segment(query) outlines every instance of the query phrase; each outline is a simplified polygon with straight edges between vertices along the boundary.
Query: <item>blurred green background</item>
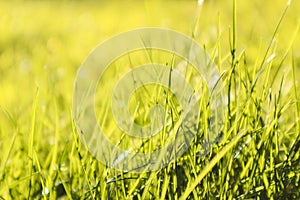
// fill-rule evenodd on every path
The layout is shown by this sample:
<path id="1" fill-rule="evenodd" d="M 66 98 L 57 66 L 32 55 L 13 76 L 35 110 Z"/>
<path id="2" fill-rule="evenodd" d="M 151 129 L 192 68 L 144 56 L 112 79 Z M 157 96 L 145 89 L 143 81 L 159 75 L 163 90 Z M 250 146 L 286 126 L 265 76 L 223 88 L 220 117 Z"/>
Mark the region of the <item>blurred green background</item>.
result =
<path id="1" fill-rule="evenodd" d="M 0 105 L 14 113 L 23 113 L 31 103 L 37 86 L 41 89 L 41 98 L 53 98 L 52 94 L 46 97 L 50 92 L 64 99 L 65 106 L 70 107 L 74 79 L 76 71 L 92 49 L 113 35 L 124 31 L 140 27 L 162 27 L 176 30 L 191 36 L 198 13 L 197 1 L 102 1 L 96 2 L 90 1 L 84 2 L 76 1 L 0 1 L 0 88 L 1 94 Z M 237 47 L 238 51 L 246 50 L 248 62 L 254 63 L 260 50 L 262 55 L 271 37 L 280 16 L 286 4 L 286 0 L 270 1 L 263 1 L 256 0 L 237 2 Z M 231 2 L 226 1 L 206 0 L 202 6 L 196 39 L 210 51 L 215 47 L 218 41 L 217 30 L 218 18 L 220 15 L 221 30 L 222 56 L 228 56 L 229 48 L 229 37 L 232 14 Z M 299 1 L 293 1 L 290 9 L 277 36 L 277 47 L 279 52 L 284 52 L 299 22 L 299 13 L 300 5 Z M 298 36 L 293 48 L 295 57 L 299 63 L 300 51 L 300 40 Z"/>

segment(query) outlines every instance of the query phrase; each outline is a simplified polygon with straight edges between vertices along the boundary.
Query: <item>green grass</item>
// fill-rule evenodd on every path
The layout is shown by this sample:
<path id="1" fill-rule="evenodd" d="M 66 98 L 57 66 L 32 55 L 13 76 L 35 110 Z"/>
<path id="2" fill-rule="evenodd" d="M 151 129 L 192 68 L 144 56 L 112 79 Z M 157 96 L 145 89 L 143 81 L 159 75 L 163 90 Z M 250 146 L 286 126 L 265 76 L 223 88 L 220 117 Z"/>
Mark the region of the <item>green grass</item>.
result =
<path id="1" fill-rule="evenodd" d="M 0 163 L 0 197 L 10 199 L 184 199 L 300 199 L 300 117 L 299 88 L 300 62 L 299 15 L 300 3 L 294 0 L 288 8 L 285 1 L 234 1 L 230 2 L 206 0 L 200 10 L 195 1 L 136 1 L 104 3 L 68 1 L 27 1 L 0 2 Z M 80 142 L 72 118 L 72 105 L 73 85 L 77 70 L 91 50 L 99 43 L 117 33 L 139 27 L 156 26 L 170 28 L 189 35 L 199 42 L 208 51 L 220 70 L 230 102 L 227 108 L 225 124 L 222 130 L 222 140 L 213 146 L 211 151 L 204 157 L 200 157 L 201 137 L 206 134 L 205 121 L 209 119 L 208 108 L 202 106 L 203 116 L 200 120 L 204 124 L 196 134 L 197 136 L 186 153 L 161 170 L 143 173 L 125 172 L 108 168 L 92 157 Z M 129 64 L 123 57 L 111 70 L 104 82 L 108 89 L 127 68 L 117 71 L 118 64 L 128 64 L 135 67 L 143 62 L 138 53 L 132 53 Z M 154 93 L 145 104 L 166 99 L 170 100 L 166 105 L 175 108 L 178 102 L 174 100 L 172 105 L 168 92 L 162 92 L 162 88 L 150 87 L 145 89 Z M 158 51 L 153 51 L 153 58 L 162 63 L 175 66 L 182 60 Z M 145 115 L 149 110 L 143 109 L 136 112 L 136 120 L 142 123 L 148 120 Z M 146 97 L 147 93 L 140 92 L 132 101 L 133 105 Z M 106 130 L 118 135 L 118 131 L 113 123 L 106 126 Z M 101 117 L 107 112 L 106 106 L 99 106 L 96 110 Z M 120 136 L 112 139 L 121 143 Z M 135 106 L 129 108 L 134 112 Z M 125 142 L 130 139 L 125 137 Z"/>

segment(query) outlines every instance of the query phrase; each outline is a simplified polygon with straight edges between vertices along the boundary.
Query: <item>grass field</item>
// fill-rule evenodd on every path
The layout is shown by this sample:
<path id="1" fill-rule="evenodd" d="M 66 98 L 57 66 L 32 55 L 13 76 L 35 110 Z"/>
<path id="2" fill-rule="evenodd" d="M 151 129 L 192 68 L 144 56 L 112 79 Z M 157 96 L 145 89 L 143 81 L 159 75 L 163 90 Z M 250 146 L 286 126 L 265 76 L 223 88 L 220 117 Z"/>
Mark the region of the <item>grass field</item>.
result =
<path id="1" fill-rule="evenodd" d="M 299 100 L 300 48 L 299 26 L 300 22 L 300 1 L 294 1 L 288 6 L 286 0 L 270 1 L 236 1 L 236 11 L 234 1 L 206 0 L 201 6 L 195 1 L 104 1 L 97 2 L 65 1 L 0 1 L 0 198 L 9 199 L 188 199 L 300 199 L 300 104 Z M 161 27 L 175 30 L 192 37 L 204 47 L 217 65 L 222 77 L 230 103 L 227 107 L 224 127 L 222 129 L 222 140 L 213 146 L 210 152 L 204 157 L 199 156 L 201 139 L 206 132 L 206 128 L 200 128 L 196 138 L 183 156 L 173 161 L 166 167 L 157 171 L 141 173 L 122 171 L 108 168 L 92 157 L 79 140 L 72 118 L 72 106 L 73 88 L 77 70 L 88 55 L 97 45 L 115 34 L 140 27 Z M 106 108 L 100 106 L 96 112 L 100 113 Z M 112 140 L 120 141 L 118 137 Z"/>

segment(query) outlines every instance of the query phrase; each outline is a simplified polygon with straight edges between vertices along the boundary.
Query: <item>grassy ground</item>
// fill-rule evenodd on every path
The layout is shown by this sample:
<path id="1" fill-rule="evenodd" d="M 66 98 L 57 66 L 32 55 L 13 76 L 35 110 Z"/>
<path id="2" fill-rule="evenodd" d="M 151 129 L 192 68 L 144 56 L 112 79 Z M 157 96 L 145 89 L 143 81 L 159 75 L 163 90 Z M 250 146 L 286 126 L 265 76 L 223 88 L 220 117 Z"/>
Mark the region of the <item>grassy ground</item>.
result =
<path id="1" fill-rule="evenodd" d="M 286 1 L 238 1 L 236 14 L 232 2 L 206 0 L 202 6 L 200 12 L 196 1 L 118 1 L 97 3 L 93 2 L 84 3 L 75 1 L 30 1 L 0 2 L 0 173 L 0 197 L 7 199 L 73 198 L 126 199 L 215 199 L 300 199 L 300 188 L 299 184 L 300 174 L 300 120 L 299 90 L 300 60 L 299 15 L 300 3 L 294 0 L 285 13 Z M 221 142 L 213 146 L 212 151 L 205 157 L 199 157 L 200 141 L 196 139 L 184 156 L 171 163 L 165 168 L 154 172 L 140 173 L 124 172 L 107 168 L 92 157 L 80 143 L 73 125 L 71 115 L 73 87 L 77 69 L 92 49 L 99 43 L 117 33 L 139 27 L 155 26 L 170 28 L 194 37 L 210 53 L 221 72 L 230 98 Z M 197 138 L 201 138 L 205 133 L 204 129 L 197 133 Z"/>

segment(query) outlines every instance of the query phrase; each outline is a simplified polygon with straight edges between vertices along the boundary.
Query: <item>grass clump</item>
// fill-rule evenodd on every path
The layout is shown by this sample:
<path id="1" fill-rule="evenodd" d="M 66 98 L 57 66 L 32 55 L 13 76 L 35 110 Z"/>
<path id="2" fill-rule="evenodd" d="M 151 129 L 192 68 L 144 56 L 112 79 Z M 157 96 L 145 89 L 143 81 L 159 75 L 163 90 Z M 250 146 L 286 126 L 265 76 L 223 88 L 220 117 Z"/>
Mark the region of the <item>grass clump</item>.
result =
<path id="1" fill-rule="evenodd" d="M 117 3 L 103 4 L 103 12 L 99 14 L 97 4 L 90 2 L 84 4 L 77 2 L 23 2 L 21 6 L 16 3 L 0 3 L 1 10 L 5 10 L 0 27 L 0 86 L 1 90 L 0 107 L 0 198 L 8 199 L 167 199 L 299 199 L 300 189 L 299 183 L 300 175 L 300 116 L 298 75 L 299 77 L 299 22 L 295 23 L 298 14 L 299 2 L 293 2 L 284 9 L 284 1 L 276 4 L 269 0 L 264 3 L 256 1 L 246 3 L 233 1 L 232 5 L 215 1 L 205 1 L 202 8 L 197 10 L 197 2 L 153 2 L 137 3 L 132 6 L 132 12 L 126 21 L 131 25 L 118 24 L 123 9 Z M 141 25 L 157 26 L 161 24 L 186 33 L 191 32 L 192 37 L 204 45 L 221 71 L 229 102 L 220 142 L 214 144 L 206 156 L 201 156 L 201 138 L 206 133 L 204 128 L 200 128 L 195 139 L 186 153 L 161 170 L 143 173 L 125 172 L 107 168 L 91 156 L 82 145 L 79 139 L 72 119 L 71 108 L 73 85 L 76 69 L 91 49 L 98 43 L 112 34 Z M 163 52 L 153 52 L 163 64 L 175 65 L 182 61 L 177 58 L 165 56 Z M 265 16 L 253 25 L 252 20 L 240 13 L 248 9 L 253 10 L 252 16 Z M 266 11 L 266 16 L 254 9 L 261 5 Z M 194 21 L 190 11 L 200 11 Z M 142 110 L 137 119 L 141 121 L 146 111 Z M 178 14 L 185 17 L 191 24 L 179 19 Z M 100 106 L 97 113 L 105 113 L 105 107 Z M 147 18 L 153 11 L 158 13 L 152 19 Z M 134 60 L 129 64 L 138 65 L 140 60 Z M 159 90 L 154 95 L 168 95 Z M 219 14 L 212 11 L 216 8 L 220 8 Z M 164 10 L 165 5 L 169 5 L 169 11 Z M 107 130 L 113 130 L 113 126 L 108 125 Z M 53 16 L 54 7 L 58 16 Z M 159 21 L 159 17 L 164 17 L 165 21 Z M 150 91 L 158 89 L 150 86 Z M 136 95 L 135 104 L 140 99 Z M 32 12 L 36 19 L 32 21 Z M 283 10 L 281 16 L 279 10 Z"/>

